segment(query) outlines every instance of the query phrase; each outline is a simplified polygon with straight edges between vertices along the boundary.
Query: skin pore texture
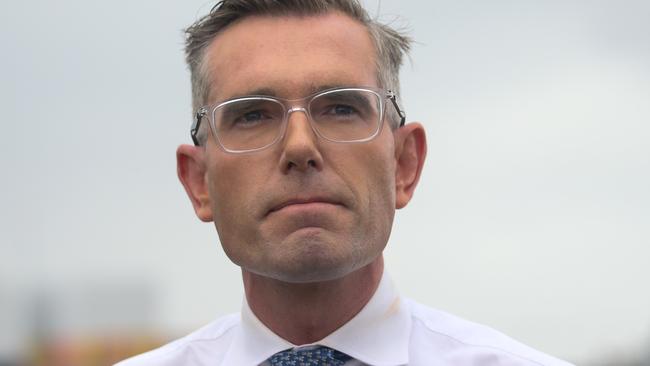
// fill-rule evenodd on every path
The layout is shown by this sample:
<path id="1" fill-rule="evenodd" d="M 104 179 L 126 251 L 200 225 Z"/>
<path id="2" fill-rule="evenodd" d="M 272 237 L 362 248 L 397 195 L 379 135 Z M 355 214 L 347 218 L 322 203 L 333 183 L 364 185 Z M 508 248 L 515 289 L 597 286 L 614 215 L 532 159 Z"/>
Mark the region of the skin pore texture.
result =
<path id="1" fill-rule="evenodd" d="M 419 123 L 410 123 L 393 131 L 385 121 L 378 136 L 366 143 L 336 143 L 323 140 L 316 136 L 304 112 L 290 113 L 286 134 L 279 142 L 264 150 L 252 153 L 236 154 L 224 152 L 211 136 L 204 147 L 181 145 L 177 150 L 178 173 L 200 220 L 214 223 L 225 252 L 232 261 L 241 267 L 247 301 L 253 312 L 264 324 L 281 337 L 295 344 L 307 344 L 320 340 L 344 324 L 360 311 L 375 291 L 383 271 L 382 253 L 390 235 L 395 209 L 404 207 L 411 198 L 419 178 L 426 153 L 425 132 Z M 249 17 L 232 24 L 215 37 L 206 54 L 209 71 L 212 76 L 211 103 L 264 91 L 277 97 L 297 99 L 328 88 L 340 86 L 377 87 L 374 46 L 365 26 L 340 13 L 331 12 L 317 16 Z"/>

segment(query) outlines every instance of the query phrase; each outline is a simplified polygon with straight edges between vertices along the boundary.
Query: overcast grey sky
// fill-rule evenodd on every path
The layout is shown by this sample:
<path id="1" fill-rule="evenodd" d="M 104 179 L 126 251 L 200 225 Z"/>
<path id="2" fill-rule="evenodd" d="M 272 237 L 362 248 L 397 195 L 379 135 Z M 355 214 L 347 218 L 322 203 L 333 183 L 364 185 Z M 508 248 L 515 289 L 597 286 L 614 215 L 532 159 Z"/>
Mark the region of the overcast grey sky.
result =
<path id="1" fill-rule="evenodd" d="M 545 351 L 581 363 L 619 352 L 633 353 L 650 346 L 650 156 L 650 3 L 646 1 L 422 1 L 366 1 L 373 14 L 379 7 L 380 18 L 406 28 L 417 41 L 402 74 L 402 98 L 409 119 L 424 122 L 428 133 L 429 157 L 414 202 L 398 214 L 387 254 L 388 269 L 404 295 L 475 321 L 485 323 Z M 0 97 L 2 122 L 0 165 L 3 169 L 0 185 L 0 295 L 18 311 L 26 293 L 39 288 L 63 295 L 72 288 L 99 283 L 149 288 L 155 303 L 152 322 L 174 334 L 184 334 L 222 314 L 238 310 L 242 291 L 238 269 L 222 254 L 213 226 L 199 223 L 175 175 L 175 146 L 189 142 L 190 108 L 188 74 L 183 62 L 181 29 L 211 8 L 206 1 L 40 1 L 0 3 Z M 12 348 L 7 341 L 17 328 L 0 332 L 0 350 Z M 14 313 L 7 313 L 0 320 L 14 319 Z M 59 327 L 73 327 L 62 320 Z"/>

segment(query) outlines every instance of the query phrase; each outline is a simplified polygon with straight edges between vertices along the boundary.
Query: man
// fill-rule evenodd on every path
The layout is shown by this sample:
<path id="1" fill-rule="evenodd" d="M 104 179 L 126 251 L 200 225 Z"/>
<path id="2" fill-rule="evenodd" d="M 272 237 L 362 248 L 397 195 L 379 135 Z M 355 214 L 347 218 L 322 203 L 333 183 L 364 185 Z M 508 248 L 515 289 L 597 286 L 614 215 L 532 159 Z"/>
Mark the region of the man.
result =
<path id="1" fill-rule="evenodd" d="M 193 102 L 197 117 L 191 132 L 196 146 L 182 145 L 177 150 L 178 174 L 200 220 L 214 223 L 223 247 L 230 259 L 242 268 L 245 296 L 241 314 L 227 316 L 175 342 L 120 364 L 130 365 L 560 365 L 566 364 L 522 345 L 490 329 L 448 315 L 399 297 L 384 270 L 382 253 L 390 234 L 395 210 L 406 206 L 416 188 L 426 154 L 425 132 L 419 123 L 404 124 L 404 113 L 397 100 L 399 67 L 410 40 L 397 32 L 370 19 L 356 0 L 228 0 L 218 3 L 209 14 L 187 29 L 187 59 L 192 74 Z"/>

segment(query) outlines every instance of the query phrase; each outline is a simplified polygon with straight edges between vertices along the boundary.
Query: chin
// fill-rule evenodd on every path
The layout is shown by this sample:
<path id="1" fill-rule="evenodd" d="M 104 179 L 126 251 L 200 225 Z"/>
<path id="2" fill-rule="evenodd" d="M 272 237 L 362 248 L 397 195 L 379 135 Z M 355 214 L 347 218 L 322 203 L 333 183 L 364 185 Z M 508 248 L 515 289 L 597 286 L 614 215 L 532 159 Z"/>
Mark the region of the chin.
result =
<path id="1" fill-rule="evenodd" d="M 312 242 L 311 245 L 305 245 L 298 250 L 294 250 L 290 253 L 277 257 L 273 261 L 267 262 L 267 270 L 260 274 L 285 282 L 292 283 L 309 283 L 329 281 L 344 277 L 345 276 L 357 269 L 355 265 L 356 261 L 355 253 L 337 248 L 335 251 L 333 245 L 315 245 Z"/>
<path id="2" fill-rule="evenodd" d="M 299 270 L 287 271 L 286 269 L 270 273 L 267 276 L 286 283 L 313 283 L 331 281 L 344 277 L 352 271 L 348 269 L 334 268 L 314 268 L 312 267 Z"/>
<path id="3" fill-rule="evenodd" d="M 261 276 L 288 283 L 312 283 L 330 281 L 342 278 L 372 262 L 381 252 L 383 248 L 375 248 L 365 240 L 361 240 L 348 233 L 342 235 L 320 228 L 303 228 L 280 240 L 266 240 L 263 245 L 259 245 L 258 248 L 264 248 L 255 259 L 251 258 L 247 261 L 233 261 L 248 271 Z"/>

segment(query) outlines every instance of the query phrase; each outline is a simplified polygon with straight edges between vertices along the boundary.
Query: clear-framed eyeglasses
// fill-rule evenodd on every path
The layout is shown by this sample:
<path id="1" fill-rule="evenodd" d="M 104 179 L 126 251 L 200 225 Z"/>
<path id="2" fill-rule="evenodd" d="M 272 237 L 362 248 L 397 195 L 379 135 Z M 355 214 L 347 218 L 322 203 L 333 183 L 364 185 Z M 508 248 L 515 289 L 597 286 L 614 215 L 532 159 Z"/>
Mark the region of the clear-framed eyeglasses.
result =
<path id="1" fill-rule="evenodd" d="M 290 114 L 296 112 L 305 113 L 315 134 L 328 141 L 340 143 L 358 143 L 370 141 L 378 135 L 383 125 L 387 100 L 392 104 L 400 118 L 400 127 L 404 125 L 405 114 L 398 104 L 396 95 L 390 90 L 360 87 L 348 87 L 325 90 L 303 98 L 291 100 L 263 95 L 255 95 L 236 98 L 224 101 L 212 106 L 206 106 L 199 109 L 191 129 L 191 136 L 195 145 L 199 145 L 198 133 L 202 123 L 206 120 L 215 139 L 224 151 L 232 153 L 244 153 L 255 152 L 266 148 L 281 140 L 285 133 Z"/>

